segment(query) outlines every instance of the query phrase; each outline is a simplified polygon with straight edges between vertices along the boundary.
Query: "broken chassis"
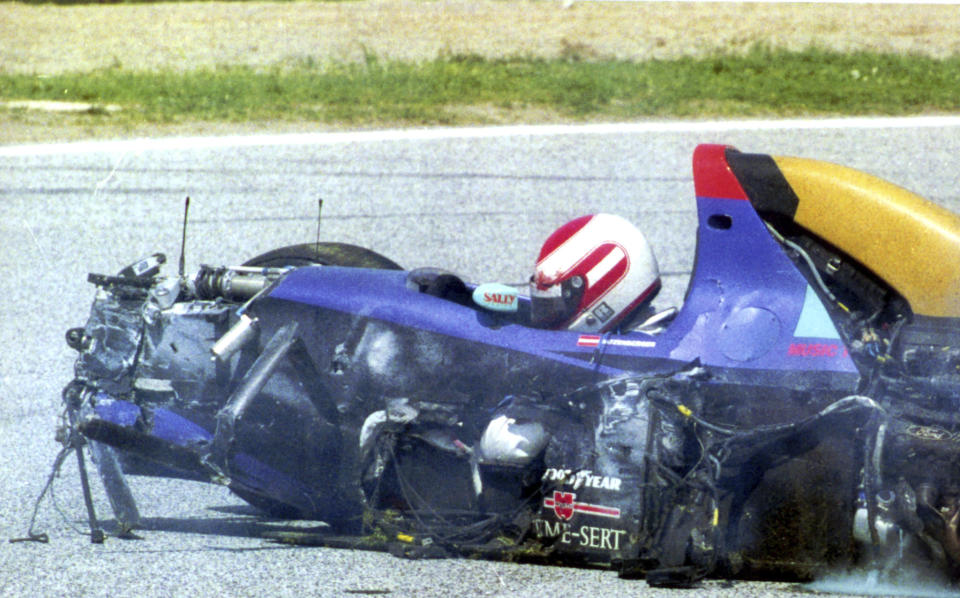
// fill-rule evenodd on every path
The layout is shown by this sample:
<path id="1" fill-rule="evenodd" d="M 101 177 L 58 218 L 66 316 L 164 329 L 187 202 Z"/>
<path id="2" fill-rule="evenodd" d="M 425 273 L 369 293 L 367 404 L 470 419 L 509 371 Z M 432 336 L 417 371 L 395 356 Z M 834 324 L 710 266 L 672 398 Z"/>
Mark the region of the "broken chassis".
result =
<path id="1" fill-rule="evenodd" d="M 957 318 L 928 315 L 853 257 L 784 215 L 782 197 L 801 204 L 776 158 L 746 155 L 721 146 L 701 146 L 693 159 L 700 217 L 697 263 L 684 307 L 661 335 L 630 332 L 599 337 L 529 328 L 524 304 L 516 314 L 491 313 L 469 303 L 470 286 L 442 270 L 401 271 L 393 262 L 362 248 L 337 244 L 300 245 L 265 254 L 238 268 L 204 268 L 193 278 L 159 276 L 163 259 L 155 255 L 113 276 L 90 275 L 99 290 L 86 326 L 67 332 L 68 343 L 79 352 L 75 379 L 63 392 L 68 415 L 65 438 L 74 449 L 86 444 L 95 460 L 122 534 L 137 526 L 138 514 L 123 473 L 166 476 L 224 484 L 240 497 L 275 516 L 320 518 L 331 525 L 331 535 L 281 539 L 338 545 L 346 533 L 366 538 L 348 545 L 392 547 L 407 555 L 461 554 L 613 566 L 624 576 L 644 576 L 653 584 L 685 584 L 709 574 L 804 578 L 823 568 L 862 562 L 878 568 L 911 559 L 955 577 L 960 560 L 957 527 L 960 487 Z M 95 539 L 99 539 L 81 452 L 77 452 Z M 801 331 L 811 317 L 820 318 L 815 334 Z"/>

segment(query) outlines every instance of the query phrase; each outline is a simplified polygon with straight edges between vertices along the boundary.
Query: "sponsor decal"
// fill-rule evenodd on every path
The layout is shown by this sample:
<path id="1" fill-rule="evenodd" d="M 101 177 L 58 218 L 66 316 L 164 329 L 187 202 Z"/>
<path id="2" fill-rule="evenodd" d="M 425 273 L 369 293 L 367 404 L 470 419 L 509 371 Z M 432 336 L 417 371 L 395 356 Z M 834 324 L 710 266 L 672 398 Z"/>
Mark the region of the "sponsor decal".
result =
<path id="1" fill-rule="evenodd" d="M 473 291 L 472 296 L 474 302 L 480 306 L 494 311 L 507 312 L 515 312 L 518 308 L 518 292 L 516 288 L 506 285 L 498 283 L 486 283 L 480 285 Z"/>
<path id="2" fill-rule="evenodd" d="M 606 345 L 615 346 L 641 348 L 652 348 L 656 346 L 656 342 L 649 340 L 629 339 L 623 338 L 609 337 L 605 339 L 599 335 L 578 335 L 577 345 L 583 347 L 598 347 L 602 339 Z"/>
<path id="3" fill-rule="evenodd" d="M 546 508 L 553 509 L 557 517 L 563 521 L 568 521 L 572 519 L 576 513 L 620 519 L 621 512 L 619 508 L 609 507 L 581 502 L 576 501 L 576 493 L 570 492 L 554 491 L 552 497 L 545 497 L 543 505 Z"/>
<path id="4" fill-rule="evenodd" d="M 547 520 L 535 519 L 534 523 L 535 531 L 540 539 L 556 538 L 563 544 L 592 549 L 616 551 L 620 549 L 622 539 L 626 536 L 626 530 L 591 526 L 582 526 L 574 529 L 570 524 L 562 522 L 551 522 Z"/>
<path id="5" fill-rule="evenodd" d="M 556 492 L 556 490 L 553 495 L 552 504 L 547 504 L 552 499 L 546 499 L 544 505 L 548 507 L 552 506 L 558 518 L 564 521 L 571 520 L 575 512 L 575 493 Z"/>
<path id="6" fill-rule="evenodd" d="M 575 490 L 582 488 L 591 488 L 605 490 L 615 491 L 619 492 L 621 488 L 621 479 L 616 477 L 608 476 L 596 475 L 590 470 L 586 470 L 574 471 L 569 469 L 547 468 L 542 478 L 543 482 L 558 482 Z"/>
<path id="7" fill-rule="evenodd" d="M 847 356 L 848 353 L 846 347 L 841 347 L 840 345 L 831 343 L 802 343 L 794 342 L 789 345 L 788 352 L 788 356 L 807 357 L 828 357 Z"/>
<path id="8" fill-rule="evenodd" d="M 516 300 L 516 296 L 507 294 L 493 293 L 483 293 L 483 300 L 485 304 L 493 304 L 505 306 L 512 306 Z"/>

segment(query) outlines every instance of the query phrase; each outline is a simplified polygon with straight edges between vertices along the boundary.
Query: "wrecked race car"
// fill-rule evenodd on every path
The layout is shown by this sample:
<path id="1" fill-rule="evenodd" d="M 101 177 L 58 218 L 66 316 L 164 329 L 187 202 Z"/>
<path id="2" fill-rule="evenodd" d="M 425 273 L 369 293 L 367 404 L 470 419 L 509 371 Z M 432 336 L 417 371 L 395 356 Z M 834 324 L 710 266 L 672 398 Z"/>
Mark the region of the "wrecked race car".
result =
<path id="1" fill-rule="evenodd" d="M 957 580 L 960 564 L 960 218 L 911 193 L 859 171 L 812 160 L 742 153 L 728 146 L 702 145 L 692 158 L 699 221 L 696 259 L 684 304 L 655 330 L 626 326 L 600 334 L 532 327 L 530 297 L 501 285 L 476 285 L 438 268 L 403 269 L 383 256 L 355 246 L 324 242 L 281 248 L 232 267 L 203 267 L 194 276 L 162 276 L 163 255 L 151 256 L 113 275 L 89 275 L 97 290 L 88 323 L 67 332 L 67 343 L 78 351 L 74 380 L 65 387 L 65 441 L 92 454 L 122 535 L 138 525 L 126 475 L 154 475 L 224 484 L 236 495 L 273 516 L 313 518 L 330 524 L 323 531 L 279 540 L 391 549 L 410 556 L 462 555 L 612 567 L 625 577 L 644 577 L 653 585 L 685 585 L 705 576 L 808 577 L 825 568 L 856 565 L 888 569 L 910 561 Z M 86 491 L 94 539 L 102 538 Z"/>

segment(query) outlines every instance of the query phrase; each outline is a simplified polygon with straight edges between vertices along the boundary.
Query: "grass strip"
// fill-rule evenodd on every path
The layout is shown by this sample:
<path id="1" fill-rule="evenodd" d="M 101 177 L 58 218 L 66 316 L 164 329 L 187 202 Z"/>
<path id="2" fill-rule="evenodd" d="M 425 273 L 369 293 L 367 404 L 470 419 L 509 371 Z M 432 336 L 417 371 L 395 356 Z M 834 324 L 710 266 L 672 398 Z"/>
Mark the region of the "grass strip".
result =
<path id="1" fill-rule="evenodd" d="M 909 55 L 836 52 L 814 48 L 799 52 L 757 46 L 744 54 L 638 62 L 582 60 L 576 55 L 550 60 L 519 57 L 492 60 L 476 56 L 445 56 L 419 63 L 383 61 L 369 55 L 364 63 L 322 63 L 308 59 L 263 69 L 235 66 L 189 71 L 139 72 L 116 68 L 91 72 L 41 76 L 0 73 L 0 100 L 58 100 L 121 105 L 123 112 L 105 118 L 151 123 L 172 123 L 195 120 L 235 122 L 265 120 L 334 122 L 354 125 L 367 123 L 456 124 L 483 122 L 488 112 L 508 113 L 532 109 L 549 111 L 564 119 L 632 119 L 646 117 L 728 117 L 874 114 L 895 115 L 960 111 L 960 56 L 943 59 Z"/>

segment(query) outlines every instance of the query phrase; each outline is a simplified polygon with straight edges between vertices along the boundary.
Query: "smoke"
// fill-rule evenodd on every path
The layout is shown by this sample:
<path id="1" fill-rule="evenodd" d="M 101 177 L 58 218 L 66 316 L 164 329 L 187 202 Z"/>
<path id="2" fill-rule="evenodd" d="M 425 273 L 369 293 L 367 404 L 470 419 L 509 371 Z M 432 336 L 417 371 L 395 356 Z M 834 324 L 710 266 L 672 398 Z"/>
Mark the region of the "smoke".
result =
<path id="1" fill-rule="evenodd" d="M 939 579 L 928 571 L 921 571 L 905 568 L 890 572 L 882 572 L 878 570 L 835 573 L 829 574 L 821 579 L 805 585 L 808 590 L 824 593 L 882 596 L 906 596 L 920 598 L 957 598 L 958 589 L 949 585 L 945 580 Z"/>

